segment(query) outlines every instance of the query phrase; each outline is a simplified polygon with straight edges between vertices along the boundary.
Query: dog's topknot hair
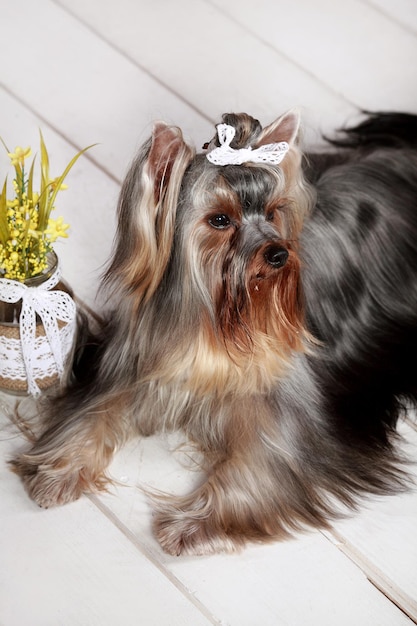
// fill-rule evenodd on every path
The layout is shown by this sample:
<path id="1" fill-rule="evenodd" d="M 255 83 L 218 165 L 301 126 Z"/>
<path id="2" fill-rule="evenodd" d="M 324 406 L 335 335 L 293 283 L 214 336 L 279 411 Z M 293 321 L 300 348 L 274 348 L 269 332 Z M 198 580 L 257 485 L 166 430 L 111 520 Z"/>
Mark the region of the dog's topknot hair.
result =
<path id="1" fill-rule="evenodd" d="M 222 116 L 222 122 L 234 127 L 236 131 L 235 136 L 230 144 L 232 148 L 239 149 L 247 147 L 255 143 L 262 130 L 262 126 L 258 120 L 245 113 L 227 113 Z M 217 145 L 219 145 L 218 138 L 217 140 Z"/>

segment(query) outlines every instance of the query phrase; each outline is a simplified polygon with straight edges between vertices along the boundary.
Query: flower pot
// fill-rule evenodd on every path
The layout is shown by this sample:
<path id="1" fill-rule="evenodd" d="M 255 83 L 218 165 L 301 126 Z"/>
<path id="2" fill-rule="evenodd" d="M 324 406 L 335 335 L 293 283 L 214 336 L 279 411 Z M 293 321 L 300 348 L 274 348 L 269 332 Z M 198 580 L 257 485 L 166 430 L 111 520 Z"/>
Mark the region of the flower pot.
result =
<path id="1" fill-rule="evenodd" d="M 68 287 L 60 281 L 60 274 L 57 257 L 51 252 L 48 256 L 48 266 L 42 274 L 28 279 L 23 284 L 15 281 L 0 279 L 0 389 L 17 395 L 32 395 L 36 397 L 44 390 L 59 382 L 64 374 L 65 367 L 72 350 L 76 324 L 76 309 Z"/>

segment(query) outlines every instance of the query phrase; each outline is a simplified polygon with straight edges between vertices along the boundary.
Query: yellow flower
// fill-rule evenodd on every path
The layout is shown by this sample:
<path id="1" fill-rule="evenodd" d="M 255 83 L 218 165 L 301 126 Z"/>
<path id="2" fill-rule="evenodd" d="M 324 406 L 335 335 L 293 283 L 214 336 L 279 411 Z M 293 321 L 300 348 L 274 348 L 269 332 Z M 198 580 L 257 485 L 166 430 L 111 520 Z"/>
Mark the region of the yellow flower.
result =
<path id="1" fill-rule="evenodd" d="M 34 162 L 26 169 L 26 164 L 30 162 L 32 152 L 30 147 L 17 146 L 13 152 L 6 151 L 15 170 L 15 176 L 13 182 L 13 198 L 7 198 L 7 178 L 0 190 L 0 277 L 10 278 L 22 281 L 41 272 L 47 265 L 48 254 L 53 250 L 52 245 L 60 237 L 67 238 L 69 225 L 64 222 L 63 218 L 51 219 L 50 215 L 55 206 L 58 192 L 67 188 L 64 180 L 76 161 L 87 149 L 79 151 L 71 160 L 59 177 L 50 179 L 49 174 L 49 156 L 41 133 L 40 136 L 41 153 L 40 157 L 41 175 L 39 193 L 33 190 L 34 176 Z M 0 142 L 5 146 L 1 138 Z"/>
<path id="2" fill-rule="evenodd" d="M 50 241 L 53 242 L 59 237 L 67 238 L 68 236 L 67 231 L 70 225 L 63 222 L 63 217 L 58 217 L 60 218 L 54 219 L 50 218 L 48 222 L 48 228 L 44 231 Z"/>
<path id="3" fill-rule="evenodd" d="M 33 228 L 29 228 L 28 231 L 28 235 L 33 238 L 35 239 L 39 239 L 41 232 Z"/>
<path id="4" fill-rule="evenodd" d="M 49 182 L 52 192 L 57 186 L 57 184 L 59 180 L 59 177 L 57 177 L 50 181 L 50 184 Z M 61 184 L 58 190 L 64 190 L 68 189 L 68 186 L 66 184 L 62 183 Z"/>
<path id="5" fill-rule="evenodd" d="M 25 158 L 29 157 L 31 154 L 31 148 L 29 147 L 25 148 L 25 149 L 19 146 L 17 146 L 14 153 L 8 153 L 8 155 L 11 160 L 12 165 L 14 166 L 19 165 L 23 166 Z"/>

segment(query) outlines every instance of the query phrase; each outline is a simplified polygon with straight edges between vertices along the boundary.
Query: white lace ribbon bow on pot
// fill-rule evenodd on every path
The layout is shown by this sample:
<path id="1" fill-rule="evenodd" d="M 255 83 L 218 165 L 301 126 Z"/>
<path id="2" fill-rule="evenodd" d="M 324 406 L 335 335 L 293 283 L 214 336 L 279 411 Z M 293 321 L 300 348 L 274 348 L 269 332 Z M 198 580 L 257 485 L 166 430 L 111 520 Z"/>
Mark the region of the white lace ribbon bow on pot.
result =
<path id="1" fill-rule="evenodd" d="M 15 339 L 2 336 L 0 346 L 0 377 L 15 380 L 27 380 L 27 392 L 36 397 L 41 393 L 37 380 L 56 375 L 61 379 L 64 373 L 65 363 L 72 346 L 76 328 L 76 306 L 70 295 L 60 290 L 51 290 L 58 284 L 61 275 L 59 267 L 46 281 L 34 287 L 9 279 L 0 279 L 0 301 L 13 304 L 22 301 L 19 323 L 20 339 Z M 37 315 L 40 319 L 46 335 L 37 337 Z M 63 322 L 60 329 L 59 322 Z"/>

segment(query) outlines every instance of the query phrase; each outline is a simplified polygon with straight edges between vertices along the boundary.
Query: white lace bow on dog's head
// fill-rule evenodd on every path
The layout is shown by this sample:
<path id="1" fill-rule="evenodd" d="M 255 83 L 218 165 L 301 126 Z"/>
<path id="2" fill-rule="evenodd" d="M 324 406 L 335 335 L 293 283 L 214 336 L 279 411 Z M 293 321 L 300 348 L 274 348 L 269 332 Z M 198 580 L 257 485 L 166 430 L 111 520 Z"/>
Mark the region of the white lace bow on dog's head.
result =
<path id="1" fill-rule="evenodd" d="M 217 130 L 220 146 L 213 149 L 206 156 L 211 163 L 222 166 L 227 165 L 240 165 L 247 162 L 258 163 L 263 163 L 276 165 L 280 163 L 285 156 L 289 149 L 289 145 L 286 141 L 263 145 L 258 148 L 254 149 L 250 147 L 238 149 L 233 149 L 230 145 L 235 135 L 236 131 L 234 127 L 227 124 L 218 124 Z"/>

